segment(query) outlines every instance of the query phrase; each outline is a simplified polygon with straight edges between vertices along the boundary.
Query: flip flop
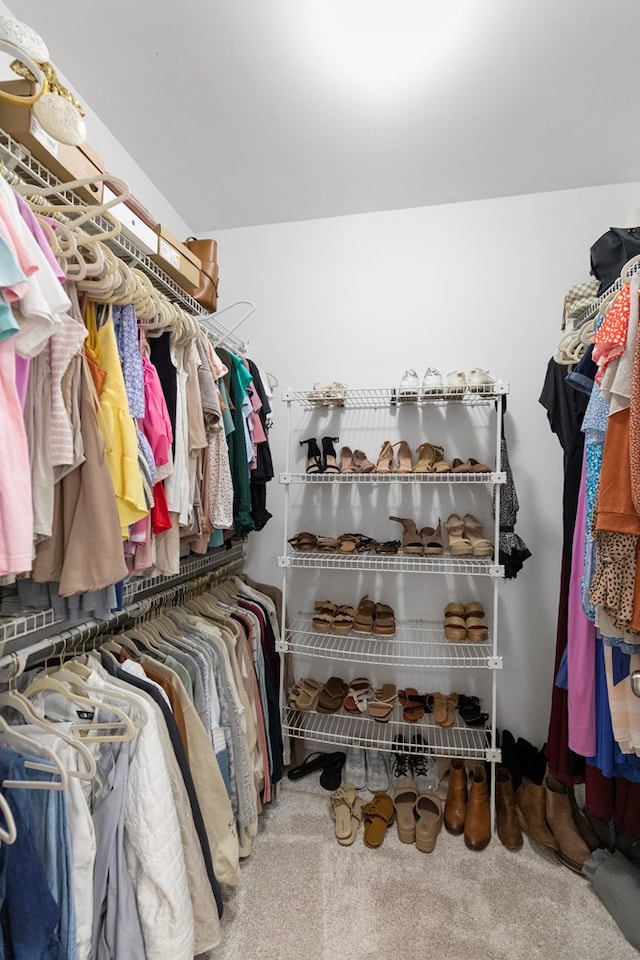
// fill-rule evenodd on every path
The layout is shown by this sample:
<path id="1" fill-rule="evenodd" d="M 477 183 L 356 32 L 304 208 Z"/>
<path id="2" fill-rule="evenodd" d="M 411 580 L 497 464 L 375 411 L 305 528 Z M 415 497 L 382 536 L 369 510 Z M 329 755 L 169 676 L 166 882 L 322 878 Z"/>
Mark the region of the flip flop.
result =
<path id="1" fill-rule="evenodd" d="M 326 764 L 320 775 L 319 782 L 322 788 L 329 791 L 335 791 L 340 787 L 342 780 L 342 772 L 346 759 L 346 754 L 343 752 L 337 752 L 333 755 L 335 759 Z"/>
<path id="2" fill-rule="evenodd" d="M 308 755 L 301 764 L 290 769 L 287 773 L 288 779 L 295 781 L 324 768 L 336 762 L 337 752 L 328 753 L 317 751 Z"/>
<path id="3" fill-rule="evenodd" d="M 362 811 L 365 824 L 363 840 L 366 846 L 373 848 L 380 846 L 384 839 L 387 829 L 393 822 L 395 815 L 394 802 L 390 796 L 383 792 L 376 792 L 370 802 L 363 805 Z"/>
<path id="4" fill-rule="evenodd" d="M 328 679 L 320 692 L 316 708 L 317 712 L 326 714 L 335 713 L 342 707 L 346 695 L 348 691 L 348 685 L 339 677 L 333 676 Z"/>

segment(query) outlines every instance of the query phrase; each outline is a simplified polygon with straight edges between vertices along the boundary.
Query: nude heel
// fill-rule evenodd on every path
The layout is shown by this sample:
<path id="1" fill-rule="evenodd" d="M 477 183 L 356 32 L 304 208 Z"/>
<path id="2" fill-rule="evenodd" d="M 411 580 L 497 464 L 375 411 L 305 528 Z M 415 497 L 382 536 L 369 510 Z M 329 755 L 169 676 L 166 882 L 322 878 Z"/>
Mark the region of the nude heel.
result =
<path id="1" fill-rule="evenodd" d="M 474 515 L 466 514 L 463 519 L 464 529 L 464 536 L 471 542 L 473 556 L 478 557 L 489 557 L 493 555 L 493 544 L 487 539 L 482 536 L 483 528 L 479 520 Z"/>
<path id="2" fill-rule="evenodd" d="M 362 450 L 356 449 L 353 454 L 353 472 L 362 473 L 369 473 L 375 471 L 375 465 L 370 461 Z"/>
<path id="3" fill-rule="evenodd" d="M 343 446 L 340 451 L 340 472 L 343 474 L 350 474 L 356 472 L 354 462 L 354 454 L 350 447 Z"/>
<path id="4" fill-rule="evenodd" d="M 422 537 L 418 531 L 414 520 L 407 518 L 403 518 L 392 516 L 388 518 L 393 521 L 398 522 L 403 525 L 402 549 L 403 553 L 413 555 L 424 555 L 424 551 Z"/>
<path id="5" fill-rule="evenodd" d="M 430 527 L 423 527 L 420 531 L 420 535 L 422 539 L 424 556 L 439 556 L 443 554 L 444 547 L 443 542 L 441 521 L 439 520 L 438 526 L 435 530 Z"/>
<path id="6" fill-rule="evenodd" d="M 473 556 L 473 546 L 470 540 L 464 536 L 464 520 L 456 513 L 450 515 L 444 525 L 447 531 L 451 556 L 456 557 Z"/>
<path id="7" fill-rule="evenodd" d="M 391 443 L 388 440 L 383 443 L 375 468 L 375 472 L 386 474 L 396 472 L 396 465 L 393 447 Z"/>
<path id="8" fill-rule="evenodd" d="M 397 447 L 396 464 L 395 472 L 400 473 L 411 473 L 413 469 L 412 453 L 408 443 L 402 440 L 393 445 L 393 449 Z"/>

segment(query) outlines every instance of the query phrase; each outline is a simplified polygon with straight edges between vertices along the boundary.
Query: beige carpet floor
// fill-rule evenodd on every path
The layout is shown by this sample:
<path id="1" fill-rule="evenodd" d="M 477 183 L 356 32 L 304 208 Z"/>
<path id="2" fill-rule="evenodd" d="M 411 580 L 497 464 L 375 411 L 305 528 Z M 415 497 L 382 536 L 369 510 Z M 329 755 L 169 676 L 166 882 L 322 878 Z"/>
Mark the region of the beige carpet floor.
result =
<path id="1" fill-rule="evenodd" d="M 363 846 L 362 827 L 352 847 L 342 848 L 335 840 L 327 793 L 318 785 L 319 774 L 312 774 L 297 783 L 283 780 L 277 802 L 264 814 L 252 854 L 243 864 L 243 884 L 226 892 L 222 944 L 210 955 L 217 960 L 384 960 L 575 960 L 638 960 L 639 953 L 627 942 L 587 881 L 538 851 L 527 841 L 518 853 L 507 852 L 495 837 L 485 852 L 468 852 L 462 837 L 453 837 L 443 830 L 431 855 L 399 842 L 394 825 L 388 830 L 382 846 L 374 851 Z"/>

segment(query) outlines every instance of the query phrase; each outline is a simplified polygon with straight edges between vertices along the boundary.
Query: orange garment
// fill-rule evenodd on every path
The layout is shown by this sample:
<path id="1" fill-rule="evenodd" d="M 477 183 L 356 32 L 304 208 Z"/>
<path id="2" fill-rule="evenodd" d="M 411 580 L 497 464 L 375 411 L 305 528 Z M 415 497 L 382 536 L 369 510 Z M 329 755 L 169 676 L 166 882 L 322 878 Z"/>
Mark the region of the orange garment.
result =
<path id="1" fill-rule="evenodd" d="M 595 379 L 599 384 L 609 362 L 620 357 L 624 351 L 627 337 L 630 312 L 630 283 L 626 282 L 623 286 L 610 307 L 602 323 L 593 337 L 593 359 L 598 365 L 598 370 Z"/>
<path id="2" fill-rule="evenodd" d="M 188 739 L 183 711 L 177 693 L 167 678 L 158 672 L 145 660 L 144 662 L 138 661 L 134 661 L 140 664 L 148 678 L 159 685 L 166 694 L 170 704 L 172 713 L 178 729 L 179 735 L 188 760 Z M 118 653 L 118 659 L 122 662 L 134 659 L 127 649 L 122 646 Z"/>
<path id="3" fill-rule="evenodd" d="M 630 442 L 629 426 L 630 410 L 626 408 L 610 416 L 606 432 L 597 501 L 597 516 L 596 529 L 600 531 L 615 532 L 640 535 L 640 518 L 633 505 L 631 485 Z"/>

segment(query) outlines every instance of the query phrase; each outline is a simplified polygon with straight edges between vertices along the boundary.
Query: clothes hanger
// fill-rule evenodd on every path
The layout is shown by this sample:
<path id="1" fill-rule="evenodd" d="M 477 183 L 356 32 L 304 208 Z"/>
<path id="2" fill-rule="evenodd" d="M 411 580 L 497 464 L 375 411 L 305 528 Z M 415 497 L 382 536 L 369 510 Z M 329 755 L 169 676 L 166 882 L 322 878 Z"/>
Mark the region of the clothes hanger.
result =
<path id="1" fill-rule="evenodd" d="M 86 693 L 94 693 L 99 697 L 104 694 L 107 698 L 123 701 L 131 708 L 133 715 L 128 715 L 137 731 L 146 724 L 148 718 L 146 714 L 141 708 L 139 700 L 124 691 L 111 691 L 94 685 L 87 681 L 91 678 L 84 677 L 69 669 L 71 664 L 67 663 L 64 668 L 58 669 L 54 675 L 56 679 L 68 684 L 82 695 Z M 112 710 L 112 705 L 104 701 L 100 701 L 104 709 Z"/>
<path id="2" fill-rule="evenodd" d="M 256 309 L 255 302 L 248 300 L 238 300 L 215 312 L 198 318 L 201 325 L 206 329 L 209 322 L 209 328 L 207 331 L 211 336 L 214 346 L 221 346 L 229 338 L 252 316 Z M 221 336 L 219 331 L 214 329 L 214 324 L 220 316 L 238 305 L 247 305 L 250 309 L 246 312 L 234 327 L 227 331 Z"/>
<path id="3" fill-rule="evenodd" d="M 44 744 L 34 740 L 7 723 L 5 719 L 0 714 L 0 742 L 6 742 L 13 746 L 18 752 L 39 756 L 51 762 L 39 763 L 33 760 L 24 760 L 25 771 L 30 769 L 51 774 L 57 774 L 60 779 L 51 781 L 29 780 L 5 780 L 1 783 L 2 788 L 27 789 L 41 790 L 45 789 L 54 790 L 65 790 L 68 785 L 67 773 L 54 751 Z"/>
<path id="4" fill-rule="evenodd" d="M 52 692 L 60 694 L 68 700 L 83 707 L 83 709 L 92 712 L 101 711 L 107 711 L 115 715 L 120 722 L 92 722 L 88 724 L 72 723 L 72 729 L 87 733 L 83 738 L 85 742 L 96 743 L 121 742 L 133 740 L 137 733 L 135 725 L 126 712 L 116 705 L 109 704 L 102 700 L 96 700 L 81 694 L 75 693 L 61 681 L 50 675 L 45 675 L 33 680 L 23 692 L 26 697 L 30 697 L 40 692 Z M 99 734 L 90 735 L 94 731 L 107 730 L 113 731 L 123 726 L 123 733 Z M 100 689 L 100 693 L 109 696 L 109 692 Z"/>
<path id="5" fill-rule="evenodd" d="M 5 822 L 5 826 L 0 825 L 0 841 L 9 845 L 13 844 L 17 838 L 17 830 L 14 817 L 7 801 L 4 795 L 0 793 L 0 810 Z"/>
<path id="6" fill-rule="evenodd" d="M 119 221 L 108 211 L 119 203 L 124 203 L 131 195 L 131 190 L 126 182 L 106 172 L 91 176 L 60 183 L 56 186 L 50 187 L 38 187 L 28 184 L 15 184 L 14 189 L 28 200 L 30 197 L 41 198 L 46 201 L 46 197 L 57 196 L 64 192 L 71 191 L 83 186 L 94 185 L 108 181 L 116 185 L 122 192 L 100 204 L 76 203 L 60 203 L 54 204 L 42 203 L 41 208 L 48 211 L 74 215 L 73 223 L 75 227 L 79 227 L 102 216 L 119 225 Z"/>

